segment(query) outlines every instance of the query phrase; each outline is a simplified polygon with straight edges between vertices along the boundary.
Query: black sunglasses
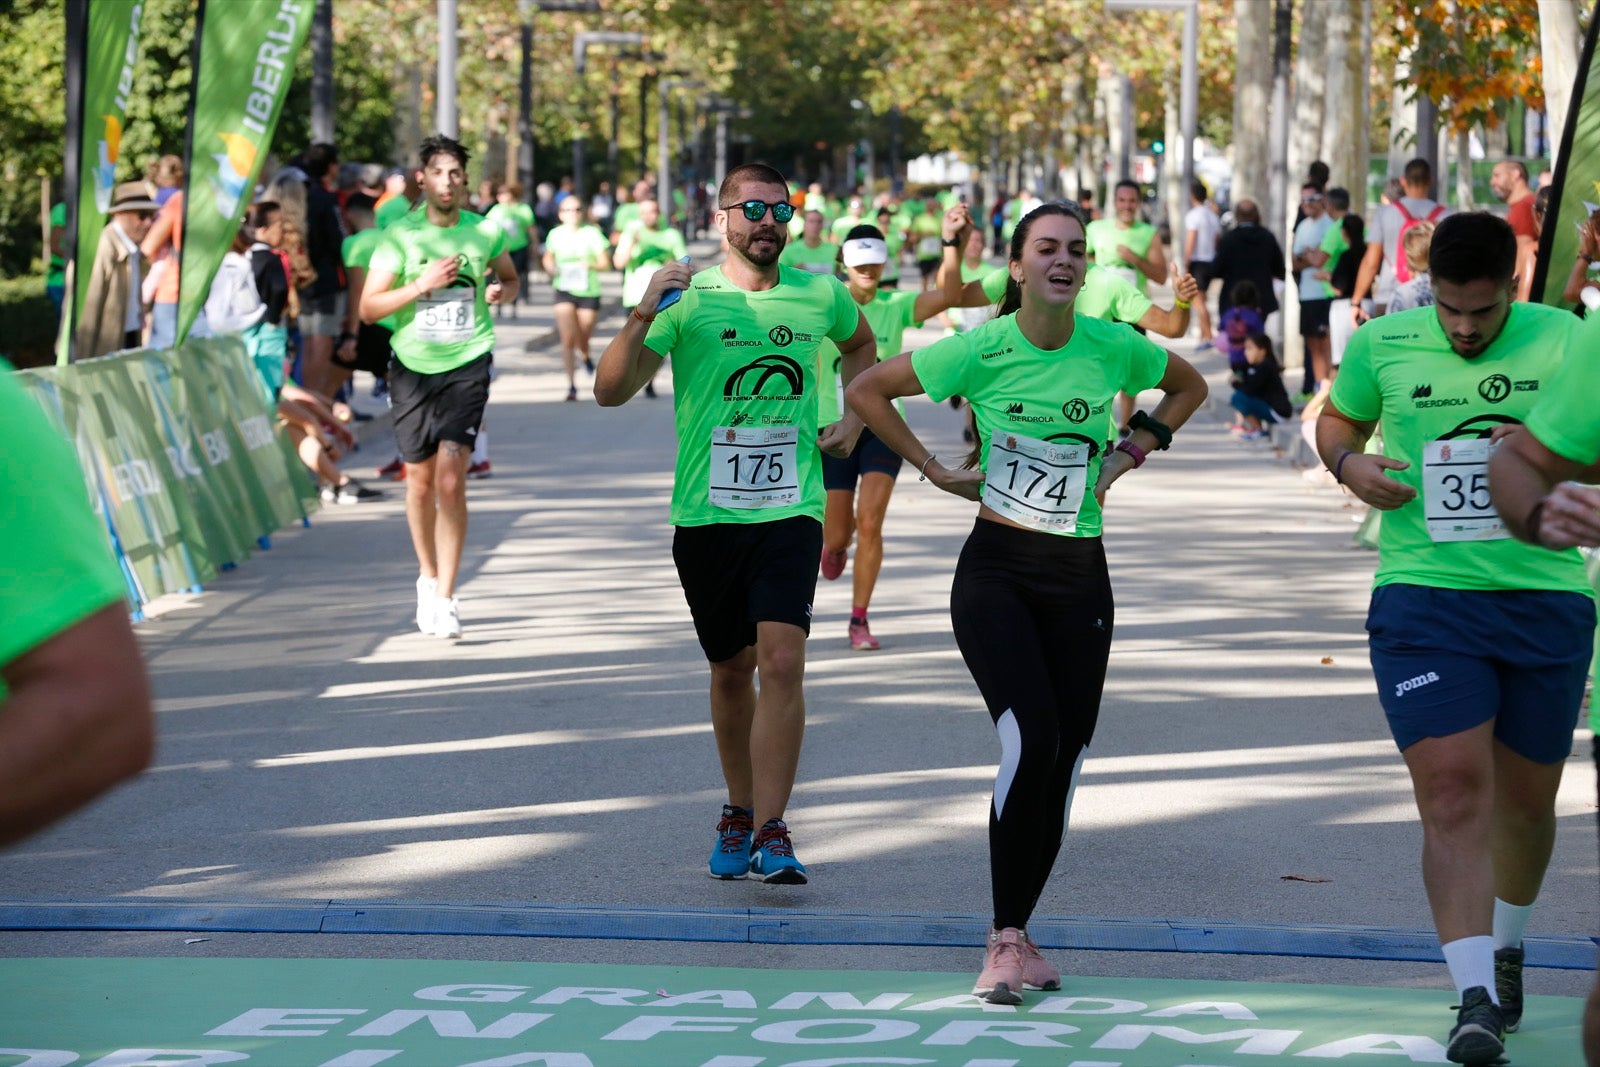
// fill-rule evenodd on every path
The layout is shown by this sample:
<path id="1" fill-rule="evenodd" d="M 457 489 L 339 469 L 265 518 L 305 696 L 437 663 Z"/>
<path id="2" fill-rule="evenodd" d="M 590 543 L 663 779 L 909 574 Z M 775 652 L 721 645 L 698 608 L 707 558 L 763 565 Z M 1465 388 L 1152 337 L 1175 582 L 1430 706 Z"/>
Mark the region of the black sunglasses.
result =
<path id="1" fill-rule="evenodd" d="M 721 210 L 742 209 L 745 218 L 753 222 L 762 220 L 770 207 L 776 223 L 787 223 L 793 218 L 795 207 L 786 201 L 770 203 L 752 199 L 738 204 L 722 205 Z"/>

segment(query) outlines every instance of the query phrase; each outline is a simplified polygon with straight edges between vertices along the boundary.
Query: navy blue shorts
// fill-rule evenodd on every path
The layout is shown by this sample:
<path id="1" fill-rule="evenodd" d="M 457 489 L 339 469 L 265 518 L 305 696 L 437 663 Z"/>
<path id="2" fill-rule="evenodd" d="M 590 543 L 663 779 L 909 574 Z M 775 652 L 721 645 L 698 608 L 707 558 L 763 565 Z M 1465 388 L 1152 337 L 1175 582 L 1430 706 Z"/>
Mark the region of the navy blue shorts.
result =
<path id="1" fill-rule="evenodd" d="M 841 459 L 821 453 L 824 488 L 829 491 L 839 490 L 855 492 L 860 476 L 873 472 L 887 474 L 891 479 L 896 478 L 903 463 L 902 458 L 873 434 L 869 429 L 863 429 L 855 448 L 849 456 Z"/>
<path id="2" fill-rule="evenodd" d="M 1570 752 L 1593 650 L 1596 613 L 1594 601 L 1585 594 L 1559 591 L 1469 591 L 1390 583 L 1373 591 L 1367 622 L 1371 659 L 1382 704 L 1397 745 L 1402 751 L 1421 739 L 1453 735 L 1494 719 L 1494 736 L 1518 754 L 1541 765 L 1563 761 Z"/>

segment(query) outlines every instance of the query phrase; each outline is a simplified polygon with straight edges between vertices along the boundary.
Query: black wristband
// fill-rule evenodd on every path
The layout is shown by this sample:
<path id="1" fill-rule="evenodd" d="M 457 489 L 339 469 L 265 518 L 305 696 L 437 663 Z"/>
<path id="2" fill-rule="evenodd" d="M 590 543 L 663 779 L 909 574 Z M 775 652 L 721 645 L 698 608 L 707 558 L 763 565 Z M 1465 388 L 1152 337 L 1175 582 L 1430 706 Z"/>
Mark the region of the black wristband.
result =
<path id="1" fill-rule="evenodd" d="M 1342 468 L 1345 461 L 1350 455 L 1355 454 L 1353 450 L 1347 449 L 1342 452 L 1336 463 L 1333 473 L 1336 483 L 1343 485 L 1342 476 Z"/>
<path id="2" fill-rule="evenodd" d="M 946 248 L 959 248 L 961 244 L 960 238 L 947 239 L 941 239 L 942 246 Z"/>
<path id="3" fill-rule="evenodd" d="M 1157 450 L 1168 450 L 1173 438 L 1173 432 L 1170 427 L 1150 416 L 1142 410 L 1136 412 L 1129 420 L 1128 424 L 1130 431 L 1142 429 L 1150 433 L 1157 439 Z"/>

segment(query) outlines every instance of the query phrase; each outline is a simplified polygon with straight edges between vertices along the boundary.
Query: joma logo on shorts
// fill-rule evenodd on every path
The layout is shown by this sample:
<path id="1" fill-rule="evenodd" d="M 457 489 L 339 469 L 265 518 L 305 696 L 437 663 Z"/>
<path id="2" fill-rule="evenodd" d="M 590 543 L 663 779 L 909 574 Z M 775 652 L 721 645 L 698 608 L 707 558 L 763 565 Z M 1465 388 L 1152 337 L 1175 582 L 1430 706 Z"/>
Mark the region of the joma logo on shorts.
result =
<path id="1" fill-rule="evenodd" d="M 1417 676 L 1396 685 L 1396 697 L 1401 696 L 1410 691 L 1440 680 L 1438 674 L 1431 671 L 1425 674 Z"/>

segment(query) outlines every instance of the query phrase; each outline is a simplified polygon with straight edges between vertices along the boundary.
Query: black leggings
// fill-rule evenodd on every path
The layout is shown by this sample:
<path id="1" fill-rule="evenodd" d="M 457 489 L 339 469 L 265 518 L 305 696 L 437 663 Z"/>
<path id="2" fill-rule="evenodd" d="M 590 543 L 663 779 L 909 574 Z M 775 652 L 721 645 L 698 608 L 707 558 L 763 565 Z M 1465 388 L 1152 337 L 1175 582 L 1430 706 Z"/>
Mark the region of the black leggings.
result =
<path id="1" fill-rule="evenodd" d="M 995 722 L 1003 750 L 990 815 L 991 873 L 995 927 L 1024 927 L 1038 901 L 1062 845 L 1077 771 L 1096 725 L 1110 648 L 1114 605 L 1101 539 L 1077 538 L 1019 529 L 979 518 L 960 555 L 952 587 L 951 610 L 957 644 Z"/>

